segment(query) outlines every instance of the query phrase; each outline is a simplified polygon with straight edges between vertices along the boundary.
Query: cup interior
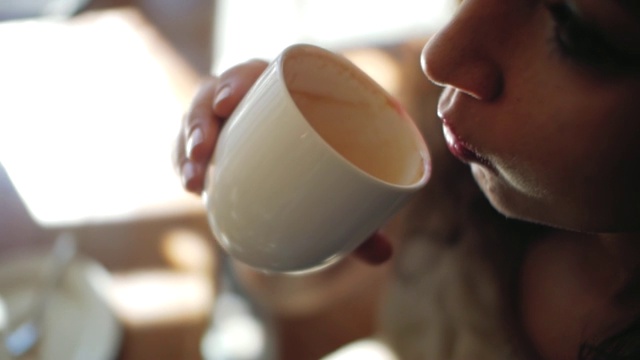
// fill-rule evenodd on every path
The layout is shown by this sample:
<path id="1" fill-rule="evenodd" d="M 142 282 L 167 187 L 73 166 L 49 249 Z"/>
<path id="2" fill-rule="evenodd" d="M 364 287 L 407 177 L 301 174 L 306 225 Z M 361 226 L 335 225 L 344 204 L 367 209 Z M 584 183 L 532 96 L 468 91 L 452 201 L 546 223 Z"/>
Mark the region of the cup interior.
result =
<path id="1" fill-rule="evenodd" d="M 412 121 L 393 99 L 376 83 L 353 64 L 341 56 L 313 47 L 295 47 L 284 55 L 282 64 L 285 83 L 296 105 L 310 125 L 326 143 L 349 162 L 367 174 L 384 182 L 399 186 L 412 186 L 425 177 L 425 163 L 426 149 L 419 133 Z"/>

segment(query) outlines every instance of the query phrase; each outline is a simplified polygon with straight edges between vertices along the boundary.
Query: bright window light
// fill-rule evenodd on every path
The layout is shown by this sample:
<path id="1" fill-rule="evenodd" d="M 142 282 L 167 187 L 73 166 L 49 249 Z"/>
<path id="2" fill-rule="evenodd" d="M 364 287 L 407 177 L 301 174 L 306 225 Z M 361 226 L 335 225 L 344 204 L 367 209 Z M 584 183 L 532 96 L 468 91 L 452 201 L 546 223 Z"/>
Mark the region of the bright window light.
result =
<path id="1" fill-rule="evenodd" d="M 200 200 L 184 192 L 171 164 L 171 153 L 182 115 L 198 81 L 197 77 L 160 39 L 137 12 L 130 10 L 114 10 L 85 15 L 72 21 L 37 20 L 0 23 L 0 42 L 4 49 L 0 69 L 0 160 L 34 219 L 43 226 L 59 226 L 127 218 L 144 213 L 199 211 L 202 207 Z"/>
<path id="2" fill-rule="evenodd" d="M 253 58 L 272 59 L 286 46 L 299 42 L 311 43 L 333 49 L 372 43 L 386 43 L 416 36 L 426 36 L 444 24 L 452 14 L 456 1 L 450 0 L 257 0 L 219 0 L 217 5 L 215 21 L 213 65 L 213 72 L 218 73 L 237 63 Z"/>

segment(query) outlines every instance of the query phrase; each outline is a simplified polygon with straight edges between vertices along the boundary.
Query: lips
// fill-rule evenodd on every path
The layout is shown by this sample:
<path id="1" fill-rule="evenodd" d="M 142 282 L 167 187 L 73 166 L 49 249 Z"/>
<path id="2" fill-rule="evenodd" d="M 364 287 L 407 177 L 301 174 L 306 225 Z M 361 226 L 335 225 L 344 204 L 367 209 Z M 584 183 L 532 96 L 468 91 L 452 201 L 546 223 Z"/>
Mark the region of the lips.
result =
<path id="1" fill-rule="evenodd" d="M 458 116 L 454 117 L 454 113 L 461 114 L 456 110 L 461 108 L 460 103 L 465 100 L 460 98 L 460 94 L 449 88 L 443 92 L 438 108 L 438 114 L 443 122 L 443 131 L 448 148 L 452 154 L 465 163 L 475 163 L 483 165 L 490 169 L 494 170 L 495 168 L 487 158 L 483 156 L 470 144 L 462 139 L 456 132 L 452 119 L 455 118 L 457 122 L 462 117 Z"/>
<path id="2" fill-rule="evenodd" d="M 446 142 L 449 149 L 452 154 L 464 162 L 467 163 L 475 162 L 476 163 L 484 163 L 481 156 L 476 152 L 470 149 L 470 147 L 460 140 L 447 124 L 443 122 L 443 130 Z"/>

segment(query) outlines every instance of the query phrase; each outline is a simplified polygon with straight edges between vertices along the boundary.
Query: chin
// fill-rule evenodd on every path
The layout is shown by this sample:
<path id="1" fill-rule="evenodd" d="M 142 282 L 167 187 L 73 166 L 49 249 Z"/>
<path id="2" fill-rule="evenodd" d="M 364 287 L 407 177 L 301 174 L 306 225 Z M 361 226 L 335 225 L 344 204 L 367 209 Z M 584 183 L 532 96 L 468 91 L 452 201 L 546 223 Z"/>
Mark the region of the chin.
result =
<path id="1" fill-rule="evenodd" d="M 523 220 L 527 220 L 528 216 L 523 216 L 515 209 L 519 208 L 513 198 L 512 190 L 510 191 L 504 181 L 499 178 L 480 165 L 471 165 L 471 171 L 476 182 L 483 193 L 493 207 L 499 212 L 509 218 Z"/>
<path id="2" fill-rule="evenodd" d="M 628 208 L 620 209 L 620 204 L 626 201 L 611 201 L 587 203 L 580 203 L 559 197 L 537 196 L 520 191 L 489 170 L 477 165 L 472 165 L 472 173 L 475 180 L 481 190 L 494 209 L 507 218 L 561 230 L 590 233 L 610 233 L 640 231 L 640 224 L 637 220 L 640 216 L 640 212 Z M 585 210 L 597 208 L 596 212 Z"/>
<path id="3" fill-rule="evenodd" d="M 479 165 L 472 165 L 471 167 L 473 176 L 476 182 L 493 208 L 508 219 L 518 220 L 534 224 L 560 228 L 566 228 L 557 224 L 552 217 L 553 213 L 538 200 L 531 196 L 519 192 L 497 176 L 491 171 Z"/>

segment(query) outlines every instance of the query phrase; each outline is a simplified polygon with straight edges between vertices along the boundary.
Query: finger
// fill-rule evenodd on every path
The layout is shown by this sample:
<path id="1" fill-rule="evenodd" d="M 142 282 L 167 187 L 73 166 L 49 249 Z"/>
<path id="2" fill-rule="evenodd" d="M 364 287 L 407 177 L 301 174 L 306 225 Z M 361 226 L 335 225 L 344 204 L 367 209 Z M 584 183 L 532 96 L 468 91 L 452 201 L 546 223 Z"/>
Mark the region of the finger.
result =
<path id="1" fill-rule="evenodd" d="M 205 80 L 193 100 L 188 112 L 184 115 L 182 128 L 177 137 L 173 153 L 173 160 L 174 166 L 181 179 L 184 188 L 188 191 L 200 194 L 203 190 L 205 166 L 209 159 L 218 130 L 217 122 L 210 106 L 210 100 L 215 92 L 217 82 L 217 78 L 212 77 Z"/>
<path id="2" fill-rule="evenodd" d="M 183 186 L 189 191 L 201 193 L 203 186 L 206 167 L 214 150 L 222 124 L 266 67 L 267 62 L 255 60 L 237 66 L 225 72 L 220 78 L 214 77 L 208 78 L 203 82 L 193 100 L 189 110 L 184 119 L 183 130 L 177 139 L 174 154 L 174 165 L 181 176 Z M 220 110 L 217 114 L 213 108 Z"/>
<path id="3" fill-rule="evenodd" d="M 187 160 L 182 165 L 180 171 L 181 179 L 183 187 L 188 191 L 198 194 L 202 192 L 204 185 L 205 172 L 206 166 L 202 164 Z"/>
<path id="4" fill-rule="evenodd" d="M 181 174 L 181 168 L 186 160 L 185 147 L 185 139 L 184 132 L 180 131 L 175 139 L 172 154 L 172 163 L 175 170 L 177 174 Z M 182 128 L 186 122 L 186 114 L 182 119 L 183 126 L 182 124 Z"/>
<path id="5" fill-rule="evenodd" d="M 201 193 L 204 185 L 205 167 L 204 163 L 194 162 L 188 159 L 185 154 L 185 137 L 182 132 L 178 135 L 173 152 L 173 164 L 176 172 L 180 177 L 183 186 L 186 190 L 197 194 Z"/>
<path id="6" fill-rule="evenodd" d="M 221 120 L 215 117 L 211 105 L 216 92 L 219 81 L 216 77 L 211 77 L 205 81 L 194 98 L 188 113 L 186 117 L 186 121 L 183 127 L 184 133 L 184 138 L 183 142 L 185 159 L 188 159 L 196 163 L 203 164 L 208 162 L 213 150 L 219 132 Z"/>
<path id="7" fill-rule="evenodd" d="M 387 262 L 391 257 L 393 253 L 393 249 L 391 243 L 387 237 L 379 232 L 377 232 L 368 239 L 355 250 L 354 255 L 363 261 L 371 265 L 378 265 Z"/>
<path id="8" fill-rule="evenodd" d="M 186 139 L 185 143 L 186 149 L 185 154 L 187 158 L 193 161 L 203 163 L 208 162 L 216 143 L 223 120 L 227 118 L 241 99 L 267 66 L 265 61 L 254 60 L 234 67 L 226 71 L 218 78 L 213 77 L 204 82 L 194 99 L 189 113 L 188 122 L 185 127 L 186 133 Z"/>
<path id="9" fill-rule="evenodd" d="M 268 65 L 265 61 L 259 60 L 253 60 L 236 66 L 226 71 L 221 75 L 213 102 L 211 103 L 214 114 L 222 118 L 228 118 L 238 104 L 258 78 L 264 71 Z"/>

